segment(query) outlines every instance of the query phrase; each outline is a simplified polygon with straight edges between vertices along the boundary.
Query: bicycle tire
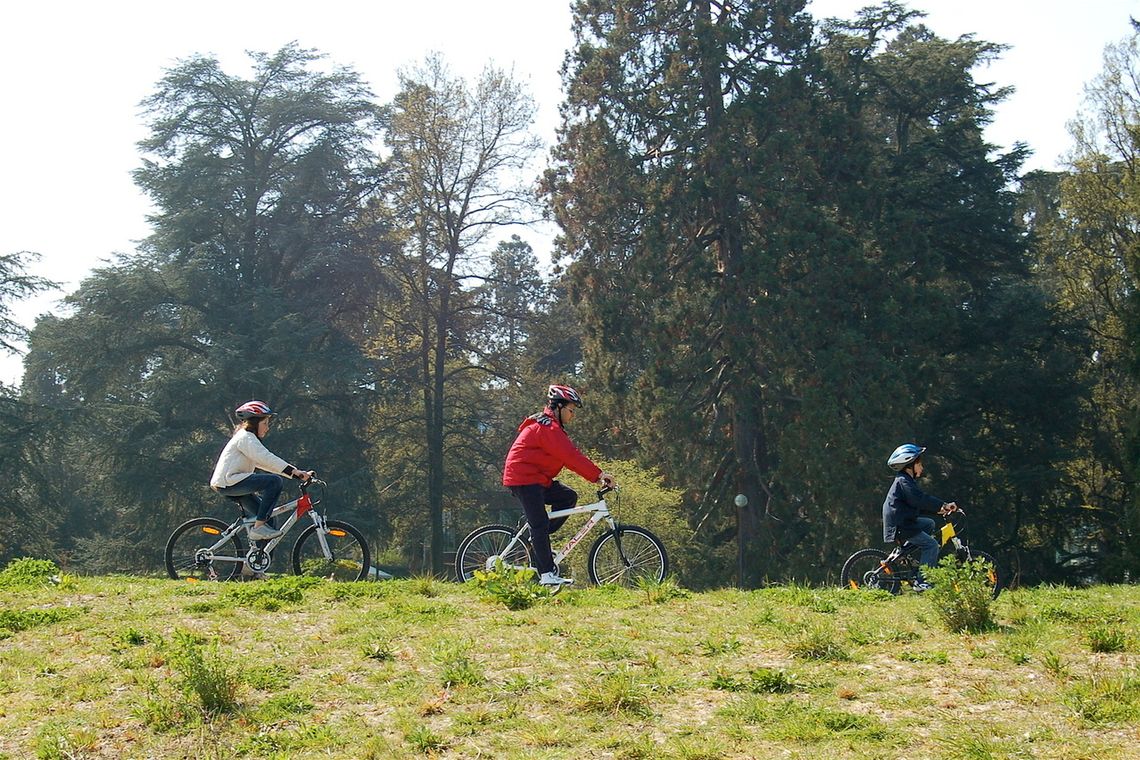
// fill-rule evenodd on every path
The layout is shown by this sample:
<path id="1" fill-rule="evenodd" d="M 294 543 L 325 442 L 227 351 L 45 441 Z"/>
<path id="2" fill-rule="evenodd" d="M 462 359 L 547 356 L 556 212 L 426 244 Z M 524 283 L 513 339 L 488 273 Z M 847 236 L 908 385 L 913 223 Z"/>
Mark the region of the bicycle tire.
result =
<path id="1" fill-rule="evenodd" d="M 302 531 L 293 547 L 292 554 L 293 573 L 299 576 L 321 577 L 329 580 L 343 582 L 361 581 L 367 578 L 371 570 L 369 547 L 362 533 L 349 523 L 337 520 L 326 520 L 325 540 L 333 557 L 325 558 L 315 524 L 311 524 Z"/>
<path id="2" fill-rule="evenodd" d="M 499 524 L 490 524 L 474 529 L 461 541 L 456 552 L 454 565 L 456 581 L 463 583 L 474 578 L 474 570 L 487 570 L 487 562 L 491 557 L 499 556 L 518 532 L 518 528 Z M 533 567 L 533 552 L 529 543 L 525 539 L 521 539 L 504 559 L 506 565 L 521 567 Z"/>
<path id="3" fill-rule="evenodd" d="M 197 553 L 212 546 L 229 527 L 225 522 L 214 518 L 200 517 L 188 520 L 174 530 L 167 542 L 164 552 L 164 560 L 169 577 L 176 579 L 216 580 L 223 581 L 231 580 L 239 575 L 244 563 L 246 551 L 237 533 L 231 537 L 224 546 L 214 552 L 215 557 L 219 555 L 240 559 L 240 561 L 215 562 L 211 560 L 202 561 Z"/>
<path id="4" fill-rule="evenodd" d="M 997 598 L 1003 589 L 1002 581 L 996 560 L 993 556 L 986 552 L 980 551 L 970 550 L 971 560 L 981 560 L 989 565 L 989 572 L 987 580 L 991 587 L 991 595 L 993 599 Z"/>
<path id="5" fill-rule="evenodd" d="M 857 551 L 848 558 L 842 567 L 840 581 L 843 588 L 858 590 L 869 589 L 881 589 L 895 595 L 901 591 L 901 580 L 887 576 L 881 571 L 882 564 L 888 555 L 882 550 L 868 548 Z"/>
<path id="6" fill-rule="evenodd" d="M 617 584 L 626 587 L 635 587 L 642 578 L 654 582 L 662 582 L 668 571 L 668 557 L 664 544 L 649 530 L 635 525 L 620 525 L 614 530 L 608 531 L 597 539 L 592 546 L 588 555 L 587 566 L 590 581 L 596 585 Z"/>

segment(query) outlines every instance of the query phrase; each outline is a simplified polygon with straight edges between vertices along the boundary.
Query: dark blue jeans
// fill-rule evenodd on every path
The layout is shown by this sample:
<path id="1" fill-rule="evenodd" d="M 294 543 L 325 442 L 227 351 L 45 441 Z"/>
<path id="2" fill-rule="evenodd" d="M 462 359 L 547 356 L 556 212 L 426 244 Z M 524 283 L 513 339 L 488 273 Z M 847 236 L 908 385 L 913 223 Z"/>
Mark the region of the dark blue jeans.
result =
<path id="1" fill-rule="evenodd" d="M 254 473 L 233 485 L 215 489 L 218 493 L 233 498 L 240 503 L 245 513 L 254 516 L 259 521 L 267 521 L 283 488 L 283 478 L 279 475 L 267 473 Z"/>
<path id="2" fill-rule="evenodd" d="M 915 522 L 919 530 L 906 538 L 906 545 L 920 547 L 919 561 L 922 566 L 933 566 L 937 564 L 940 548 L 940 544 L 933 536 L 936 524 L 933 519 L 925 517 L 918 517 Z"/>
<path id="3" fill-rule="evenodd" d="M 575 507 L 578 493 L 554 480 L 549 488 L 539 484 L 509 487 L 513 494 L 522 504 L 530 529 L 532 546 L 534 553 L 533 561 L 539 574 L 556 571 L 549 536 L 560 528 L 567 518 L 550 519 L 545 507 L 548 503 L 554 511 Z"/>

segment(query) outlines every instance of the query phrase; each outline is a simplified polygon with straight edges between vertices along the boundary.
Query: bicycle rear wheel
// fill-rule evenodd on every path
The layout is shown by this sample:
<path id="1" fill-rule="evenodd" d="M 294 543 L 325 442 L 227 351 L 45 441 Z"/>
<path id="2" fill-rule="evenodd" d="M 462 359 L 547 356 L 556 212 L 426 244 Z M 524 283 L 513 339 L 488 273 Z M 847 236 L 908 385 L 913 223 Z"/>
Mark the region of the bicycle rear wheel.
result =
<path id="1" fill-rule="evenodd" d="M 637 526 L 623 525 L 602 535 L 592 546 L 588 558 L 588 572 L 591 582 L 596 585 L 617 584 L 627 587 L 636 586 L 641 579 L 657 582 L 663 580 L 668 570 L 668 557 L 663 543 L 649 530 Z"/>
<path id="2" fill-rule="evenodd" d="M 292 555 L 293 572 L 297 575 L 320 577 L 335 581 L 354 581 L 365 580 L 371 569 L 369 547 L 362 534 L 353 526 L 343 521 L 326 520 L 327 532 L 322 535 L 330 553 L 325 554 L 316 525 L 310 525 L 302 531 L 293 548 Z"/>
<path id="3" fill-rule="evenodd" d="M 897 595 L 901 589 L 901 582 L 889 572 L 889 568 L 884 568 L 883 563 L 887 556 L 886 552 L 876 549 L 864 549 L 856 552 L 847 559 L 841 571 L 841 587 L 853 589 L 881 589 Z"/>
<path id="4" fill-rule="evenodd" d="M 216 580 L 221 581 L 231 580 L 239 574 L 244 562 L 246 551 L 236 533 L 221 545 L 217 543 L 229 526 L 221 520 L 202 517 L 189 520 L 174 530 L 165 547 L 164 557 L 168 575 L 174 579 Z"/>
<path id="5" fill-rule="evenodd" d="M 504 525 L 493 524 L 480 527 L 474 530 L 465 537 L 457 549 L 455 559 L 455 577 L 458 582 L 465 582 L 472 579 L 476 570 L 488 570 L 488 560 L 500 556 L 518 532 L 518 528 L 514 528 Z M 533 568 L 531 548 L 526 541 L 520 540 L 511 548 L 510 552 L 501 558 L 508 568 Z"/>

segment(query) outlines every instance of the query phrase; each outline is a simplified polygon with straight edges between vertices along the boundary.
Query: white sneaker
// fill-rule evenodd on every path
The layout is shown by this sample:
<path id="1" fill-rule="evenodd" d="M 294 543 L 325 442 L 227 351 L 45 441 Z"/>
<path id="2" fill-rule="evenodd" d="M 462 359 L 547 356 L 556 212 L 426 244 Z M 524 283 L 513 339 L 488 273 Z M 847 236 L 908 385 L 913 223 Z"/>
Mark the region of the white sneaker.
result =
<path id="1" fill-rule="evenodd" d="M 248 529 L 248 535 L 251 540 L 269 540 L 277 537 L 281 535 L 281 531 L 271 527 L 267 523 L 259 526 L 253 526 Z"/>
<path id="2" fill-rule="evenodd" d="M 546 572 L 541 575 L 539 579 L 539 584 L 547 586 L 557 586 L 573 584 L 573 579 L 563 578 L 553 572 Z"/>

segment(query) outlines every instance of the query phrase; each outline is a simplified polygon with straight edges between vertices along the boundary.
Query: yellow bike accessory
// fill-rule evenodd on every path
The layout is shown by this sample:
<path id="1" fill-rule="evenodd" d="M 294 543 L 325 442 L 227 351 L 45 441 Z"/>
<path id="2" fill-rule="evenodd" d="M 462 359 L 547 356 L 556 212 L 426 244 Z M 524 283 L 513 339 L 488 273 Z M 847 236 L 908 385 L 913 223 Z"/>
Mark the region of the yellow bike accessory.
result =
<path id="1" fill-rule="evenodd" d="M 945 544 L 951 540 L 956 534 L 953 524 L 948 522 L 941 527 L 941 543 Z"/>

